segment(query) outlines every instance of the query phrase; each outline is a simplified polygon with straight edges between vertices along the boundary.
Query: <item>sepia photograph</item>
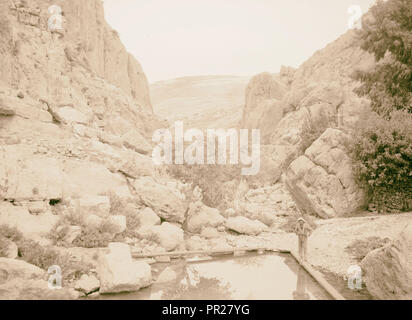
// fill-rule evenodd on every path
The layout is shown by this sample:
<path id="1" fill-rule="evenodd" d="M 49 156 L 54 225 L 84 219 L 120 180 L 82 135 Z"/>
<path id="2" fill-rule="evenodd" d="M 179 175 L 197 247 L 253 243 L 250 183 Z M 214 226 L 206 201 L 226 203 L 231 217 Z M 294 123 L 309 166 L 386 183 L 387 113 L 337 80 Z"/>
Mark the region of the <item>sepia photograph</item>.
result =
<path id="1" fill-rule="evenodd" d="M 128 300 L 159 318 L 204 318 L 226 315 L 260 319 L 264 303 L 295 300 L 290 307 L 302 300 L 412 300 L 412 0 L 0 0 L 0 301 L 63 301 L 106 304 Z"/>

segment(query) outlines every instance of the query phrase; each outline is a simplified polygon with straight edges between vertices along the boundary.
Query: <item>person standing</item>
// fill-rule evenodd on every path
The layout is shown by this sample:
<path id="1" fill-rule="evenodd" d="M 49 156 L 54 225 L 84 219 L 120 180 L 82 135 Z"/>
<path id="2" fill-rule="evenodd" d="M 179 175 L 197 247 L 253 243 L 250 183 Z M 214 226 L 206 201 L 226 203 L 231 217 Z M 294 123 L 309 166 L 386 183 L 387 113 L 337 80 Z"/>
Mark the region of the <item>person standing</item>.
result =
<path id="1" fill-rule="evenodd" d="M 299 255 L 301 259 L 305 261 L 307 256 L 307 242 L 308 238 L 312 232 L 312 229 L 306 220 L 300 217 L 297 221 L 295 228 L 295 233 L 297 234 L 299 242 Z"/>

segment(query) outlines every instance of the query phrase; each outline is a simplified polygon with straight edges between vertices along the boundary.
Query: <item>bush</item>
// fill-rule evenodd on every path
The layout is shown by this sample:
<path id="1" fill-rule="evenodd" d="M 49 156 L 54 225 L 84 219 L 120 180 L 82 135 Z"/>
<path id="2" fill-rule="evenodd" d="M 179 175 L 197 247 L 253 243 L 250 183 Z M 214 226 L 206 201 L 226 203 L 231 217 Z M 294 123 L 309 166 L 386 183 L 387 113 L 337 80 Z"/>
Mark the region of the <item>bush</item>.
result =
<path id="1" fill-rule="evenodd" d="M 88 272 L 93 266 L 87 264 L 81 261 L 78 261 L 67 254 L 62 254 L 56 250 L 50 247 L 45 247 L 32 240 L 22 239 L 17 243 L 19 250 L 19 257 L 26 262 L 37 266 L 42 269 L 47 270 L 50 266 L 56 265 L 60 267 L 62 271 L 63 281 L 69 281 L 79 279 L 84 274 Z"/>
<path id="2" fill-rule="evenodd" d="M 203 201 L 207 206 L 224 209 L 227 205 L 227 198 L 224 196 L 228 193 L 225 187 L 225 183 L 234 180 L 238 180 L 241 176 L 239 166 L 231 165 L 171 165 L 169 168 L 169 173 L 175 178 L 187 182 L 192 183 L 193 186 L 197 186 L 203 191 Z"/>
<path id="3" fill-rule="evenodd" d="M 384 238 L 384 239 L 377 237 L 369 237 L 363 240 L 356 240 L 346 247 L 345 250 L 347 252 L 352 256 L 359 262 L 363 260 L 366 255 L 370 252 L 385 245 L 390 242 L 390 238 Z"/>
<path id="4" fill-rule="evenodd" d="M 6 225 L 0 225 L 0 238 L 4 238 L 14 242 L 16 242 L 20 241 L 23 237 L 22 233 L 19 231 L 14 227 L 10 227 Z"/>
<path id="5" fill-rule="evenodd" d="M 408 211 L 411 207 L 410 199 L 412 199 L 412 116 L 406 112 L 402 111 L 396 111 L 391 114 L 390 120 L 386 120 L 374 113 L 368 114 L 368 118 L 361 120 L 354 138 L 353 154 L 354 162 L 354 173 L 362 187 L 366 188 L 370 198 L 370 202 L 376 205 L 380 211 L 387 210 Z"/>

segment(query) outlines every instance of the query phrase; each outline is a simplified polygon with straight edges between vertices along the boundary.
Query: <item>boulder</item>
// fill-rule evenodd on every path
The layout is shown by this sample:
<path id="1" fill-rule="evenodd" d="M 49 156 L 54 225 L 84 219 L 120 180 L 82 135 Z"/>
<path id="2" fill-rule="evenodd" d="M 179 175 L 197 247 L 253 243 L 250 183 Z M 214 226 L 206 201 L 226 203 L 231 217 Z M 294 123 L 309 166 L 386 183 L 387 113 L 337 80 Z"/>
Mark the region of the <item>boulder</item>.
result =
<path id="1" fill-rule="evenodd" d="M 139 198 L 141 203 L 148 207 L 152 208 L 157 215 L 167 221 L 183 223 L 185 218 L 186 207 L 185 202 L 181 199 L 166 186 L 157 183 L 151 178 L 146 177 L 136 180 L 133 185 L 136 194 Z"/>
<path id="2" fill-rule="evenodd" d="M 306 150 L 305 155 L 300 157 L 293 161 L 287 170 L 285 182 L 288 187 L 293 198 L 301 211 L 307 214 L 315 215 L 326 218 L 341 216 L 355 212 L 363 207 L 365 202 L 364 192 L 359 188 L 352 174 L 352 163 L 345 146 L 348 137 L 344 133 L 339 130 L 329 128 L 313 143 L 311 147 Z"/>
<path id="3" fill-rule="evenodd" d="M 127 226 L 126 216 L 120 215 L 112 215 L 107 218 L 107 223 L 109 224 L 111 232 L 112 232 L 115 234 L 119 234 L 125 231 Z"/>
<path id="4" fill-rule="evenodd" d="M 15 278 L 23 280 L 38 279 L 42 279 L 46 273 L 46 271 L 38 267 L 21 260 L 12 259 L 6 258 L 0 258 L 0 285 L 10 280 Z"/>
<path id="5" fill-rule="evenodd" d="M 54 215 L 50 213 L 46 213 L 35 216 L 31 215 L 26 209 L 20 206 L 14 206 L 12 203 L 4 202 L 0 204 L 0 224 L 4 224 L 10 227 L 16 227 L 19 231 L 23 233 L 26 238 L 33 239 L 37 239 L 45 236 L 53 230 L 54 226 L 58 223 L 59 217 Z"/>
<path id="6" fill-rule="evenodd" d="M 226 223 L 226 227 L 229 229 L 241 234 L 252 235 L 257 235 L 263 232 L 268 230 L 267 226 L 265 225 L 261 222 L 257 220 L 251 220 L 245 217 L 244 217 L 238 216 L 240 217 L 234 217 L 227 219 Z"/>
<path id="7" fill-rule="evenodd" d="M 412 223 L 409 223 L 398 237 L 390 243 L 367 254 L 365 258 L 361 261 L 361 266 L 363 273 L 362 279 L 365 283 L 368 290 L 374 297 L 379 299 L 402 300 L 412 300 Z"/>
<path id="8" fill-rule="evenodd" d="M 138 215 L 138 218 L 140 226 L 145 226 L 160 225 L 161 221 L 161 220 L 151 208 L 147 207 L 146 208 L 140 211 Z"/>
<path id="9" fill-rule="evenodd" d="M 89 122 L 87 116 L 85 115 L 81 112 L 69 106 L 62 106 L 64 107 L 57 108 L 53 110 L 53 115 L 56 120 L 62 123 L 66 124 L 77 123 L 82 124 L 86 124 Z"/>
<path id="10" fill-rule="evenodd" d="M 137 230 L 138 235 L 144 239 L 156 241 L 154 242 L 158 243 L 162 247 L 168 251 L 172 251 L 184 244 L 184 233 L 182 228 L 167 222 L 165 222 L 160 225 L 148 226 L 143 226 Z"/>
<path id="11" fill-rule="evenodd" d="M 204 227 L 217 227 L 224 223 L 224 217 L 220 215 L 219 210 L 214 208 L 209 207 L 198 201 L 199 202 L 191 203 L 189 207 L 187 222 L 187 227 L 188 231 L 195 233 L 199 233 Z"/>
<path id="12" fill-rule="evenodd" d="M 106 254 L 102 253 L 99 257 L 98 272 L 100 280 L 100 293 L 115 293 L 136 291 L 143 287 L 149 286 L 152 282 L 151 266 L 144 262 L 137 262 L 132 260 L 129 246 L 122 243 L 110 243 L 108 247 L 110 252 Z"/>
<path id="13" fill-rule="evenodd" d="M 76 290 L 84 294 L 84 295 L 88 295 L 99 290 L 100 286 L 100 281 L 94 276 L 85 274 L 81 276 L 81 277 L 75 284 L 75 290 Z"/>
<path id="14" fill-rule="evenodd" d="M 204 227 L 201 232 L 200 234 L 203 238 L 210 239 L 217 238 L 219 237 L 219 233 L 217 229 L 209 227 Z"/>

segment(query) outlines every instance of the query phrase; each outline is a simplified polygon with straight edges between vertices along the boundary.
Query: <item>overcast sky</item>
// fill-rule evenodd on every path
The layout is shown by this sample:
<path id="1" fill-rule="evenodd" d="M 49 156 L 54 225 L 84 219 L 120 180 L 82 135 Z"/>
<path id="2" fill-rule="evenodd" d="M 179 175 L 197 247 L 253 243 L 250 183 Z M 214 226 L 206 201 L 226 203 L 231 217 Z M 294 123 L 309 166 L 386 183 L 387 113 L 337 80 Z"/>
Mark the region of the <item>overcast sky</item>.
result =
<path id="1" fill-rule="evenodd" d="M 196 75 L 253 75 L 264 71 L 277 72 L 282 64 L 297 67 L 315 52 L 347 31 L 348 21 L 351 15 L 347 9 L 352 5 L 359 5 L 365 12 L 376 0 L 104 0 L 106 18 L 110 25 L 119 32 L 120 37 L 127 48 L 140 62 L 150 82 L 178 77 Z"/>

